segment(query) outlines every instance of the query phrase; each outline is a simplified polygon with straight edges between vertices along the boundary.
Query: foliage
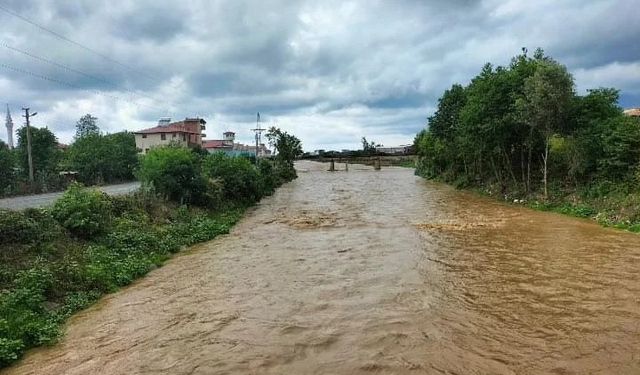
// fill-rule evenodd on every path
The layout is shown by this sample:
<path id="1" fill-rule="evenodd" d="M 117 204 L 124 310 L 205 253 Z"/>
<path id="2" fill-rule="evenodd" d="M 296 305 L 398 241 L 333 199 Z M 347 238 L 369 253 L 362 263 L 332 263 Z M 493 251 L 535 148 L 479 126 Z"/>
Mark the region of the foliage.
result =
<path id="1" fill-rule="evenodd" d="M 157 192 L 170 200 L 182 203 L 189 203 L 202 201 L 206 191 L 207 184 L 200 171 L 200 157 L 188 149 L 177 146 L 168 146 L 166 147 L 158 147 L 152 149 L 142 158 L 139 173 L 139 177 L 143 185 L 150 186 Z"/>
<path id="2" fill-rule="evenodd" d="M 12 189 L 15 183 L 15 165 L 13 156 L 11 151 L 8 147 L 4 142 L 0 141 L 0 197 L 5 192 Z"/>
<path id="3" fill-rule="evenodd" d="M 607 179 L 623 185 L 634 181 L 640 158 L 640 125 L 638 120 L 623 116 L 617 104 L 618 90 L 602 88 L 588 91 L 587 95 L 579 96 L 573 90 L 573 79 L 564 67 L 538 49 L 532 57 L 524 50 L 522 54 L 514 57 L 508 67 L 494 67 L 487 63 L 467 86 L 454 85 L 444 93 L 433 116 L 429 117 L 429 127 L 417 134 L 414 144 L 418 154 L 417 173 L 429 178 L 436 178 L 462 186 L 475 187 L 497 195 L 534 196 L 541 193 L 545 200 L 575 193 L 579 186 L 588 186 Z"/>
<path id="4" fill-rule="evenodd" d="M 266 136 L 270 144 L 276 151 L 276 162 L 283 166 L 293 168 L 293 163 L 295 159 L 302 155 L 302 145 L 300 139 L 276 127 L 271 127 L 266 134 Z"/>
<path id="5" fill-rule="evenodd" d="M 31 133 L 32 156 L 34 169 L 34 173 L 40 173 L 47 176 L 52 174 L 56 171 L 57 165 L 62 154 L 58 148 L 58 140 L 52 132 L 45 128 L 38 128 L 30 127 Z M 28 163 L 26 127 L 22 127 L 17 131 L 18 139 L 17 151 L 19 156 L 20 167 L 23 177 L 27 177 L 29 172 Z"/>
<path id="6" fill-rule="evenodd" d="M 229 200 L 241 202 L 253 202 L 259 200 L 263 194 L 261 188 L 260 174 L 257 168 L 246 159 L 241 157 L 232 157 L 228 156 L 223 153 L 215 153 L 208 156 L 205 160 L 203 166 L 203 173 L 209 179 L 221 181 L 225 198 Z"/>
<path id="7" fill-rule="evenodd" d="M 28 243 L 32 243 L 36 241 L 40 238 L 40 233 L 41 229 L 37 222 L 22 212 L 11 211 L 7 210 L 0 210 L 0 244 L 9 244 L 14 243 L 19 244 Z"/>
<path id="8" fill-rule="evenodd" d="M 97 190 L 84 188 L 78 184 L 73 184 L 55 204 L 52 209 L 52 215 L 61 225 L 72 233 L 77 236 L 86 238 L 101 234 L 107 229 L 111 219 L 112 213 L 112 208 L 110 200 L 104 193 Z"/>
<path id="9" fill-rule="evenodd" d="M 97 121 L 98 119 L 90 114 L 86 114 L 77 121 L 76 126 L 76 136 L 75 134 L 76 139 L 80 139 L 87 136 L 95 135 L 99 135 L 100 133 L 99 127 L 97 125 Z"/>
<path id="10" fill-rule="evenodd" d="M 376 143 L 372 141 L 372 142 L 367 141 L 366 137 L 362 137 L 362 141 L 361 139 L 363 149 L 362 150 L 364 155 L 372 155 L 376 153 L 377 151 L 377 147 L 382 147 L 382 145 Z"/>
<path id="11" fill-rule="evenodd" d="M 77 139 L 70 147 L 66 155 L 65 166 L 68 170 L 78 171 L 78 180 L 88 185 L 117 182 L 134 179 L 134 173 L 138 163 L 138 158 L 134 135 L 127 132 L 121 132 L 112 134 L 102 135 L 98 133 L 88 133 Z"/>

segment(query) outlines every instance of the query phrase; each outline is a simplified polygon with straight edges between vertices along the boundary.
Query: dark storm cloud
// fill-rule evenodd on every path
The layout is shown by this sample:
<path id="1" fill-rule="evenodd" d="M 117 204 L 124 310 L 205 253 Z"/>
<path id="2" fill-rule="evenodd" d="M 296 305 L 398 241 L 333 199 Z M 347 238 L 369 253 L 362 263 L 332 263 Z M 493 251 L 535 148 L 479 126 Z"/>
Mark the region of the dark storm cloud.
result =
<path id="1" fill-rule="evenodd" d="M 159 116 L 205 116 L 209 120 L 208 135 L 216 138 L 225 127 L 248 139 L 258 110 L 270 124 L 275 123 L 301 136 L 307 148 L 357 147 L 362 135 L 386 145 L 410 142 L 434 108 L 442 91 L 456 82 L 465 83 L 487 62 L 505 65 L 523 47 L 541 47 L 572 70 L 579 90 L 600 86 L 615 86 L 622 89 L 621 105 L 632 106 L 640 99 L 640 13 L 634 0 L 598 0 L 587 2 L 577 0 L 524 2 L 515 0 L 395 1 L 200 1 L 172 2 L 156 0 L 120 1 L 8 1 L 1 5 L 108 57 L 107 59 L 53 35 L 4 12 L 0 12 L 0 41 L 11 47 L 17 48 L 72 68 L 68 70 L 0 46 L 0 62 L 23 71 L 0 68 L 0 101 L 11 103 L 14 108 L 28 104 L 40 111 L 41 124 L 46 123 L 63 138 L 72 136 L 75 120 L 88 111 L 98 116 L 105 131 L 149 127 Z M 66 86 L 24 72 L 63 81 Z"/>

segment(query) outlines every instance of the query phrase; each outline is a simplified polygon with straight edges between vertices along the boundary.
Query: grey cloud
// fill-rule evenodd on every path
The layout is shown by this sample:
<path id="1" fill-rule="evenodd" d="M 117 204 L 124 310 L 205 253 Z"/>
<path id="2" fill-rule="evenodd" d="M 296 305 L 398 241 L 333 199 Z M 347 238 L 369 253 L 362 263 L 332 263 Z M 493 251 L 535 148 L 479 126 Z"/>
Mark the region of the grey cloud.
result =
<path id="1" fill-rule="evenodd" d="M 100 78 L 87 77 L 0 47 L 0 63 L 73 84 L 68 87 L 0 67 L 1 102 L 39 107 L 41 124 L 48 123 L 66 141 L 77 118 L 89 111 L 100 118 L 101 126 L 109 131 L 146 127 L 168 113 L 177 118 L 196 115 L 209 116 L 208 135 L 214 137 L 224 127 L 236 127 L 241 134 L 252 127 L 256 111 L 300 135 L 307 148 L 357 147 L 362 135 L 383 143 L 412 141 L 415 132 L 422 128 L 443 90 L 455 82 L 466 83 L 488 61 L 503 65 L 524 46 L 532 50 L 538 45 L 579 75 L 579 88 L 586 84 L 615 85 L 628 74 L 631 83 L 640 78 L 627 64 L 625 69 L 604 69 L 613 63 L 631 64 L 640 62 L 640 17 L 634 0 L 614 0 L 546 2 L 523 2 L 518 0 L 394 1 L 204 1 L 170 2 L 162 1 L 11 1 L 3 5 L 49 28 L 131 67 L 126 68 L 53 36 L 1 11 L 1 41 Z M 628 84 L 622 94 L 622 105 L 632 105 L 640 99 Z"/>

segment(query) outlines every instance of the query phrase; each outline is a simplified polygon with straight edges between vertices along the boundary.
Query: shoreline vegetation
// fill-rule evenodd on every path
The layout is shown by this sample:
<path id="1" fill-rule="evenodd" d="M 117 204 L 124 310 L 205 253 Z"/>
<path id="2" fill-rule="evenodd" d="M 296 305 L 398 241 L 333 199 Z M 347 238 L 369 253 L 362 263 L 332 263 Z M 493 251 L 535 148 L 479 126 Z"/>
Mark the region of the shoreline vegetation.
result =
<path id="1" fill-rule="evenodd" d="M 296 178 L 293 161 L 301 152 L 300 140 L 273 127 L 266 135 L 279 154 L 272 158 L 252 160 L 172 146 L 155 148 L 142 158 L 137 173 L 143 185 L 138 192 L 123 196 L 109 196 L 97 190 L 74 184 L 50 207 L 18 211 L 0 210 L 0 369 L 18 360 L 27 349 L 55 343 L 62 335 L 61 326 L 72 314 L 89 306 L 105 294 L 114 292 L 162 265 L 176 253 L 194 244 L 211 240 L 221 234 L 226 234 L 243 215 L 247 209 L 275 191 L 277 187 Z"/>
<path id="2" fill-rule="evenodd" d="M 428 127 L 416 135 L 414 146 L 418 155 L 416 174 L 425 178 L 445 182 L 458 188 L 471 190 L 512 203 L 522 204 L 534 209 L 593 219 L 604 226 L 640 232 L 640 118 L 626 116 L 618 105 L 619 91 L 612 88 L 589 89 L 585 95 L 575 93 L 574 80 L 565 67 L 538 49 L 531 57 L 524 48 L 522 54 L 513 57 L 509 65 L 495 67 L 487 63 L 467 86 L 455 84 L 439 99 L 436 112 L 428 120 Z"/>

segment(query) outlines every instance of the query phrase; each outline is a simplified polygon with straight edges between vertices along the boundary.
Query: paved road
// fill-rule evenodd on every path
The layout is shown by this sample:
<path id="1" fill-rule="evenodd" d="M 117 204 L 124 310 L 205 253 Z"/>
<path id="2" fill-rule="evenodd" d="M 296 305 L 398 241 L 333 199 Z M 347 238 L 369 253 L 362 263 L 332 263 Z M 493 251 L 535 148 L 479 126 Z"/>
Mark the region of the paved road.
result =
<path id="1" fill-rule="evenodd" d="M 50 193 L 34 195 L 14 197 L 10 198 L 0 199 L 0 208 L 6 209 L 17 210 L 47 206 L 53 204 L 58 198 L 62 196 L 63 192 L 57 192 L 53 193 Z M 99 187 L 99 189 L 110 195 L 121 195 L 129 193 L 138 189 L 140 185 L 139 181 L 128 183 L 115 185 L 111 185 Z"/>

